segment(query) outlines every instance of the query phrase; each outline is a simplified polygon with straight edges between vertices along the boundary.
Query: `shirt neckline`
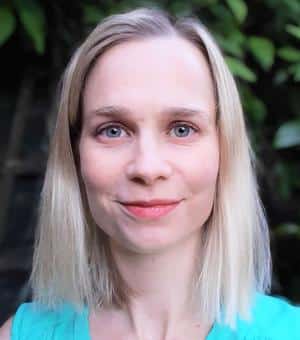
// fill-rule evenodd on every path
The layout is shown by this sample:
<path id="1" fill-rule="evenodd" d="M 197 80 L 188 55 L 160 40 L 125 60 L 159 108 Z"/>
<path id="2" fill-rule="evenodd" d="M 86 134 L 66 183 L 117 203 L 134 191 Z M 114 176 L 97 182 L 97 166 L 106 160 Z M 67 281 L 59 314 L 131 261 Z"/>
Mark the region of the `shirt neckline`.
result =
<path id="1" fill-rule="evenodd" d="M 89 321 L 90 317 L 90 312 L 88 308 L 86 307 L 85 306 L 84 315 L 84 332 L 86 335 L 86 339 L 84 340 L 92 340 L 90 329 L 90 325 Z M 205 340 L 214 340 L 214 337 L 217 333 L 217 322 L 214 322 L 209 332 L 205 338 Z M 77 340 L 82 340 L 82 336 L 81 336 L 77 338 L 79 339 Z"/>

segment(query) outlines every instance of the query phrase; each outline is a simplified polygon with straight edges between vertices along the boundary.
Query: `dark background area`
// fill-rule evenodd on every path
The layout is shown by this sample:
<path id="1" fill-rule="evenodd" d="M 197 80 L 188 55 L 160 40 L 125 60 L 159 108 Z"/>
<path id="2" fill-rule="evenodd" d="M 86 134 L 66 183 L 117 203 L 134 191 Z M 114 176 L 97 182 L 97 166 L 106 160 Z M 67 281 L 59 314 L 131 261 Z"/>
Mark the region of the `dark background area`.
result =
<path id="1" fill-rule="evenodd" d="M 85 0 L 68 2 L 64 1 L 5 0 L 0 3 L 0 111 L 1 115 L 0 134 L 0 324 L 15 311 L 20 303 L 30 299 L 30 288 L 27 283 L 31 267 L 34 234 L 40 190 L 42 185 L 48 148 L 49 136 L 55 115 L 57 85 L 62 72 L 75 49 L 94 26 L 105 16 L 139 6 L 155 5 L 167 9 L 174 14 L 193 14 L 206 24 L 222 48 L 228 64 L 238 83 L 250 135 L 258 160 L 258 173 L 262 199 L 267 213 L 271 236 L 271 245 L 273 260 L 272 294 L 284 296 L 294 303 L 300 303 L 300 125 L 300 0 L 267 0 L 259 1 L 229 0 L 157 1 L 107 1 Z"/>

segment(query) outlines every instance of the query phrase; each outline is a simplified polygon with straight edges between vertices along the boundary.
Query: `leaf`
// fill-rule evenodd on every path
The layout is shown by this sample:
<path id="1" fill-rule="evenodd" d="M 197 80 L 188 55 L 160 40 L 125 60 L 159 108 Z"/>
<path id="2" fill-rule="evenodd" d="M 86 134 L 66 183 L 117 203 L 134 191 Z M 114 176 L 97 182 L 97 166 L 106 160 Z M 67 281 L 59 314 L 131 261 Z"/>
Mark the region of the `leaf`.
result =
<path id="1" fill-rule="evenodd" d="M 295 66 L 294 73 L 293 78 L 294 76 L 294 81 L 300 82 L 300 63 L 297 64 L 293 66 Z"/>
<path id="2" fill-rule="evenodd" d="M 86 24 L 98 24 L 104 16 L 103 12 L 102 12 L 99 7 L 101 6 L 89 5 L 85 4 L 83 7 L 83 19 Z"/>
<path id="3" fill-rule="evenodd" d="M 290 170 L 288 165 L 286 162 L 278 161 L 273 165 L 272 171 L 275 176 L 274 181 L 275 179 L 276 187 L 276 193 L 278 193 L 280 198 L 284 201 L 288 201 L 291 197 L 292 189 L 292 184 L 290 180 Z"/>
<path id="4" fill-rule="evenodd" d="M 264 70 L 269 70 L 271 66 L 272 66 L 274 61 L 275 49 L 273 43 L 269 40 L 265 38 L 256 36 L 251 36 L 248 41 L 250 50 L 251 51 L 253 55 L 260 64 Z"/>
<path id="5" fill-rule="evenodd" d="M 187 2 L 183 1 L 172 1 L 170 5 L 170 9 L 173 14 L 178 15 L 191 15 L 193 11 L 191 5 L 187 0 Z"/>
<path id="6" fill-rule="evenodd" d="M 19 0 L 14 0 L 14 2 L 24 28 L 29 35 L 33 42 L 35 49 L 39 54 L 43 54 L 45 49 L 45 16 L 44 10 L 36 0 L 29 0 L 25 1 Z"/>
<path id="7" fill-rule="evenodd" d="M 300 145 L 300 120 L 296 120 L 292 121 L 289 121 L 280 126 L 275 135 L 273 143 L 274 147 L 277 149 L 295 146 Z"/>
<path id="8" fill-rule="evenodd" d="M 9 38 L 11 36 L 15 29 L 16 23 L 15 18 L 12 12 L 8 7 L 2 6 L 0 8 L 0 24 L 1 22 L 0 31 L 0 46 L 4 44 Z"/>
<path id="9" fill-rule="evenodd" d="M 249 82 L 255 82 L 256 80 L 256 74 L 251 71 L 243 62 L 235 58 L 227 56 L 225 59 L 231 71 L 234 75 L 239 77 Z"/>
<path id="10" fill-rule="evenodd" d="M 211 7 L 210 10 L 211 14 L 216 18 L 215 21 L 214 26 L 217 31 L 227 35 L 228 31 L 229 30 L 236 29 L 236 23 L 233 16 L 232 12 L 226 6 L 220 3 L 216 4 L 216 5 Z"/>
<path id="11" fill-rule="evenodd" d="M 240 90 L 242 97 L 245 109 L 246 114 L 250 117 L 253 122 L 257 124 L 261 124 L 265 119 L 267 115 L 267 110 L 265 105 L 263 101 L 259 98 L 258 98 L 254 95 L 250 86 L 244 85 L 246 86 L 241 87 Z"/>
<path id="12" fill-rule="evenodd" d="M 299 63 L 293 64 L 288 67 L 288 69 L 289 73 L 293 75 L 294 82 L 295 80 L 296 82 L 300 81 L 300 61 Z"/>
<path id="13" fill-rule="evenodd" d="M 283 223 L 285 224 L 281 224 L 276 228 L 274 229 L 274 233 L 279 236 L 289 236 L 287 235 L 295 236 L 299 238 L 300 238 L 300 225 L 293 223 Z"/>
<path id="14" fill-rule="evenodd" d="M 199 7 L 199 8 L 204 7 L 209 7 L 214 5 L 217 4 L 218 0 L 193 0 L 193 3 Z"/>
<path id="15" fill-rule="evenodd" d="M 231 40 L 223 37 L 216 37 L 216 34 L 215 37 L 222 50 L 236 57 L 242 58 L 244 55 L 244 50 L 237 44 Z"/>
<path id="16" fill-rule="evenodd" d="M 283 59 L 290 62 L 295 62 L 300 61 L 300 50 L 293 47 L 287 46 L 279 49 L 277 53 Z"/>
<path id="17" fill-rule="evenodd" d="M 295 37 L 299 39 L 300 39 L 300 28 L 299 26 L 291 25 L 286 25 L 286 31 Z"/>
<path id="18" fill-rule="evenodd" d="M 223 50 L 228 53 L 234 56 L 241 58 L 244 56 L 244 50 L 243 45 L 245 41 L 245 36 L 238 30 L 236 30 L 231 32 L 228 35 L 224 36 L 214 32 L 214 36 Z"/>
<path id="19" fill-rule="evenodd" d="M 240 23 L 244 22 L 245 18 L 246 18 L 248 10 L 246 3 L 242 0 L 226 0 L 227 3 L 232 12 L 238 21 Z"/>
<path id="20" fill-rule="evenodd" d="M 259 98 L 253 97 L 249 105 L 251 112 L 252 118 L 258 123 L 262 123 L 266 117 L 267 113 L 266 107 L 265 105 Z"/>

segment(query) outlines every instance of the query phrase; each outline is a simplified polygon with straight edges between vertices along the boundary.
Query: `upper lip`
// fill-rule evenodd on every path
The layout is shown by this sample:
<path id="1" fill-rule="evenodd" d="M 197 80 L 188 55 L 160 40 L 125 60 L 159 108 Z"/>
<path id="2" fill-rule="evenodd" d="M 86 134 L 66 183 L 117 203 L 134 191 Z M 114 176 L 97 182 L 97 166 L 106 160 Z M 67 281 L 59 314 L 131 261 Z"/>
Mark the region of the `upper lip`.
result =
<path id="1" fill-rule="evenodd" d="M 119 202 L 125 205 L 130 205 L 147 206 L 166 205 L 174 204 L 180 202 L 178 201 L 182 201 L 179 199 L 153 199 L 148 201 L 138 200 L 133 201 Z"/>

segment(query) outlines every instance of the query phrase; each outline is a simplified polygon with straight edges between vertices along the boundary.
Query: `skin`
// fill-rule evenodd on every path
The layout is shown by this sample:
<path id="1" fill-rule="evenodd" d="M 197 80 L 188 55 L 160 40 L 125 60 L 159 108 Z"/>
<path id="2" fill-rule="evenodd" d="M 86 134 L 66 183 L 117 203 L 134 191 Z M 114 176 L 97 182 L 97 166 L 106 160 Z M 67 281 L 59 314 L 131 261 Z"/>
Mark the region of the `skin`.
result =
<path id="1" fill-rule="evenodd" d="M 129 306 L 125 310 L 105 309 L 90 314 L 90 328 L 93 339 L 107 339 L 161 339 L 165 340 L 194 339 L 204 339 L 211 327 L 200 320 L 188 300 L 193 275 L 199 254 L 201 228 L 210 215 L 213 204 L 219 165 L 218 131 L 215 122 L 215 102 L 212 79 L 207 63 L 202 53 L 189 42 L 179 37 L 160 37 L 139 41 L 131 41 L 113 47 L 98 59 L 89 76 L 83 94 L 83 126 L 79 142 L 80 170 L 87 194 L 89 206 L 94 220 L 110 238 L 110 245 L 119 271 L 129 286 L 139 292 L 138 297 L 130 298 Z M 153 198 L 171 198 L 182 199 L 180 205 L 170 214 L 158 219 L 145 221 L 128 215 L 118 201 L 145 200 Z M 123 117 L 96 115 L 96 110 L 111 105 L 124 107 L 131 112 Z M 166 114 L 165 109 L 174 106 L 196 109 L 198 113 L 193 117 L 173 117 Z M 114 125 L 102 130 L 107 122 Z M 188 123 L 192 128 L 181 126 Z"/>
<path id="2" fill-rule="evenodd" d="M 4 323 L 0 329 L 0 340 L 10 340 L 11 329 L 12 319 L 13 318 L 10 318 Z"/>

